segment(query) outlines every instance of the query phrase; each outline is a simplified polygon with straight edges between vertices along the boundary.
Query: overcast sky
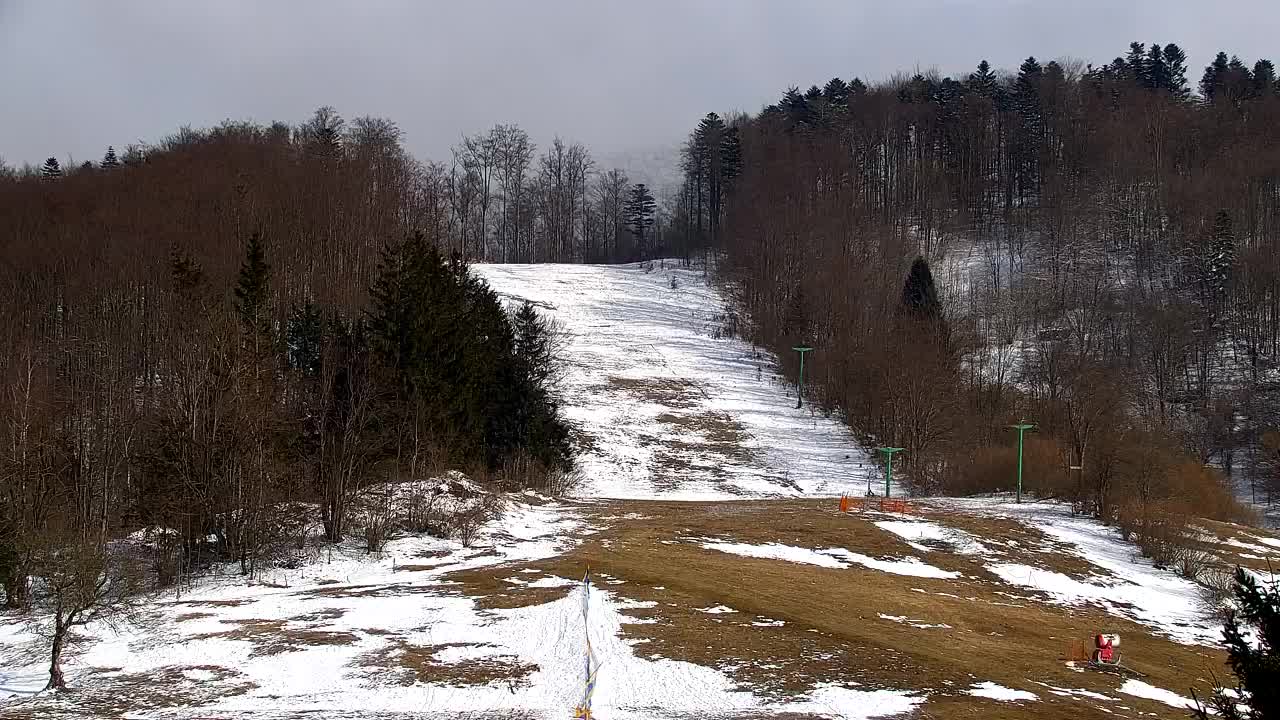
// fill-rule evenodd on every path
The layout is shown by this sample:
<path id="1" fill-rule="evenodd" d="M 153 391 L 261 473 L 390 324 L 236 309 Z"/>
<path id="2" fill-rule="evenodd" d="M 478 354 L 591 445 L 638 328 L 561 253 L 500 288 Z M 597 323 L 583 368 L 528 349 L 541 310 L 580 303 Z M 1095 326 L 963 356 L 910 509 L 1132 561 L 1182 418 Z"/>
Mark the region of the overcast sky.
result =
<path id="1" fill-rule="evenodd" d="M 493 0 L 350 0 L 0 0 L 0 156 L 11 163 L 39 162 L 49 155 L 99 160 L 106 146 L 158 139 L 182 125 L 207 126 L 226 118 L 299 122 L 317 106 L 331 104 L 347 117 L 367 114 L 390 117 L 405 131 L 408 148 L 420 157 L 444 159 L 459 136 L 501 123 L 518 123 L 542 144 L 557 133 L 605 154 L 675 145 L 707 110 L 758 110 L 791 85 L 819 84 L 833 76 L 881 80 L 898 70 L 935 67 L 945 73 L 966 72 L 985 57 L 998 67 L 1013 68 L 1029 54 L 1044 60 L 1069 56 L 1100 64 L 1124 52 L 1130 40 L 1177 42 L 1188 52 L 1193 84 L 1219 48 L 1252 61 L 1279 51 L 1280 1 L 1234 0 L 1228 12 L 1205 0 L 1058 0 L 1053 2 L 880 0 Z"/>

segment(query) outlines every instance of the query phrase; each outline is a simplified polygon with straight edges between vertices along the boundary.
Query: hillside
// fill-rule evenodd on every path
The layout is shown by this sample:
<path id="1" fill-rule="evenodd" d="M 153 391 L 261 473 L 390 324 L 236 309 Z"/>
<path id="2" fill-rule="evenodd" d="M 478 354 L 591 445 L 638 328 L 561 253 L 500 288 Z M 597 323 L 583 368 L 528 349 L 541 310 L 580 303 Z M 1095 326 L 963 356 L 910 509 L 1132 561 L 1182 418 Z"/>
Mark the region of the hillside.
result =
<path id="1" fill-rule="evenodd" d="M 231 566 L 182 593 L 154 597 L 119 628 L 89 625 L 67 664 L 72 692 L 43 695 L 46 617 L 0 615 L 0 718 L 103 717 L 160 718 L 563 718 L 581 695 L 584 636 L 600 661 L 593 715 L 601 719 L 961 717 L 1177 717 L 1193 685 L 1203 690 L 1222 669 L 1215 619 L 1202 609 L 1198 586 L 1148 562 L 1113 530 L 1053 502 L 1013 505 L 1002 498 L 920 500 L 900 513 L 839 513 L 836 495 L 865 493 L 871 463 L 840 423 L 794 407 L 794 390 L 775 380 L 772 359 L 717 333 L 721 301 L 696 270 L 637 266 L 482 266 L 477 269 L 503 297 L 533 300 L 563 324 L 570 355 L 559 387 L 581 451 L 582 482 L 570 498 L 553 500 L 529 492 L 506 498 L 503 516 L 483 527 L 472 546 L 425 536 L 401 536 L 371 556 L 356 542 L 311 548 L 308 562 L 246 583 Z M 1280 558 L 1280 537 L 1231 525 L 1206 523 L 1198 532 L 1205 554 L 1262 571 Z M 1068 657 L 1072 644 L 1100 631 L 1121 633 L 1125 663 L 1141 677 L 1089 671 Z M 584 622 L 580 578 L 589 569 L 593 582 Z"/>

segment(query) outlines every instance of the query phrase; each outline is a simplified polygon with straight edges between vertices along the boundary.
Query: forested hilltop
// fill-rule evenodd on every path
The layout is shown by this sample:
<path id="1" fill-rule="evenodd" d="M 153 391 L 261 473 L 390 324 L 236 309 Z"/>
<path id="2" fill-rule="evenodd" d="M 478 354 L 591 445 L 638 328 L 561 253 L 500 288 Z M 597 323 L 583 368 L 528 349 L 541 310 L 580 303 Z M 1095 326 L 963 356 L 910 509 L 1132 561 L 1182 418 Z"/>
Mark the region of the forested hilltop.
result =
<path id="1" fill-rule="evenodd" d="M 805 385 L 813 397 L 875 443 L 902 446 L 909 478 L 919 492 L 1009 489 L 1014 476 L 1016 433 L 1006 427 L 1022 419 L 1039 425 L 1028 437 L 1028 485 L 1084 502 L 1106 516 L 1148 517 L 1157 508 L 1230 513 L 1217 469 L 1258 482 L 1259 498 L 1280 480 L 1280 373 L 1280 90 L 1271 61 L 1249 64 L 1221 53 L 1203 72 L 1196 95 L 1189 86 L 1186 55 L 1175 45 L 1132 45 L 1127 55 L 1099 67 L 1029 58 L 1013 73 L 997 72 L 985 62 L 960 78 L 918 73 L 873 86 L 837 78 L 803 92 L 794 87 L 756 116 L 706 117 L 689 137 L 680 205 L 696 241 L 723 253 L 723 278 L 734 297 L 742 333 L 776 352 L 795 372 L 797 342 L 815 346 Z"/>
<path id="2" fill-rule="evenodd" d="M 33 586 L 57 599 L 59 637 L 111 593 L 123 595 L 133 580 L 110 551 L 112 540 L 131 534 L 148 542 L 147 576 L 164 587 L 218 561 L 236 562 L 244 574 L 298 561 L 313 523 L 329 544 L 357 535 L 375 552 L 393 531 L 461 533 L 486 519 L 444 517 L 428 480 L 457 469 L 492 491 L 531 489 L 553 494 L 564 490 L 574 461 L 555 391 L 558 329 L 530 304 L 510 305 L 471 273 L 458 247 L 442 239 L 445 205 L 436 174 L 402 152 L 394 124 L 364 117 L 347 127 L 327 108 L 297 127 L 229 123 L 209 131 L 184 131 L 162 143 L 64 173 L 54 158 L 38 173 L 11 173 L 0 179 L 0 288 L 6 315 L 0 334 L 0 580 L 7 605 L 22 606 Z M 413 481 L 409 527 L 395 528 L 390 505 L 403 503 L 400 481 Z"/>

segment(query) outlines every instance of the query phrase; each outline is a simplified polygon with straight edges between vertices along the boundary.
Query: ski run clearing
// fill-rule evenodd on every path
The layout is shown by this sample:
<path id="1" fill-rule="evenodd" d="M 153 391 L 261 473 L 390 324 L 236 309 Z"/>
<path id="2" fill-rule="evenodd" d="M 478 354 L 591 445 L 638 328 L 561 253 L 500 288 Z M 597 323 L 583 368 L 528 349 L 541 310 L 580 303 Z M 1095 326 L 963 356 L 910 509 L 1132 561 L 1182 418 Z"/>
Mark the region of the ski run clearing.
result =
<path id="1" fill-rule="evenodd" d="M 477 269 L 505 298 L 532 300 L 565 325 L 568 355 L 560 387 L 582 451 L 583 482 L 570 499 L 515 495 L 468 549 L 449 539 L 403 536 L 371 556 L 356 539 L 335 548 L 315 546 L 310 563 L 245 581 L 230 566 L 183 591 L 156 596 L 124 624 L 83 628 L 66 665 L 72 692 L 40 693 L 47 676 L 45 615 L 0 615 L 0 718 L 569 718 L 582 693 L 584 648 L 588 636 L 599 664 L 592 715 L 603 720 L 668 718 L 1171 717 L 1185 712 L 1190 692 L 1225 674 L 1217 621 L 1205 611 L 1196 585 L 1145 560 L 1112 530 L 1054 503 L 1014 504 L 995 498 L 917 500 L 910 514 L 838 513 L 836 496 L 864 493 L 873 464 L 838 420 L 795 409 L 794 390 L 776 379 L 770 358 L 720 332 L 721 301 L 699 272 L 666 266 L 482 266 Z M 1216 524 L 1202 528 L 1204 547 L 1222 561 L 1263 571 L 1280 557 L 1280 540 L 1259 530 Z M 1089 670 L 1069 657 L 1071 645 L 1101 631 L 1121 633 L 1124 663 L 1142 679 Z M 589 567 L 593 583 L 584 621 L 581 576 Z"/>

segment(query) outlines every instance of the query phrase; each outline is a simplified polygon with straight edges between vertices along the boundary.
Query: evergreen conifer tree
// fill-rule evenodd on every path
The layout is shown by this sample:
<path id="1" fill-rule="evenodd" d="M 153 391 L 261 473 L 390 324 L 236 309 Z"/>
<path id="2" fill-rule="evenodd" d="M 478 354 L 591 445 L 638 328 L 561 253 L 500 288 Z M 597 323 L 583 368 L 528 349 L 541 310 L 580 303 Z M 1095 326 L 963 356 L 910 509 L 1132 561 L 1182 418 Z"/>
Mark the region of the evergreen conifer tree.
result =
<path id="1" fill-rule="evenodd" d="M 903 288 L 901 306 L 904 312 L 913 317 L 923 320 L 936 321 L 942 319 L 942 310 L 929 264 L 922 256 L 918 256 L 912 264 Z"/>
<path id="2" fill-rule="evenodd" d="M 287 355 L 290 367 L 300 371 L 308 377 L 315 377 L 320 370 L 322 348 L 324 340 L 324 320 L 317 306 L 308 300 L 302 307 L 293 309 L 287 324 L 286 335 Z"/>
<path id="3" fill-rule="evenodd" d="M 234 292 L 236 311 L 243 327 L 249 334 L 268 334 L 270 327 L 270 319 L 267 315 L 268 283 L 272 269 L 265 259 L 265 253 L 260 234 L 255 232 L 250 236 L 246 249 L 246 256 L 241 266 Z"/>
<path id="4" fill-rule="evenodd" d="M 1206 101 L 1214 101 L 1227 75 L 1229 64 L 1228 57 L 1225 52 L 1219 52 L 1212 63 L 1206 67 L 1201 79 L 1199 87 L 1201 94 Z"/>
<path id="5" fill-rule="evenodd" d="M 1144 87 L 1150 87 L 1147 56 L 1145 44 L 1131 41 L 1129 52 L 1125 58 L 1125 66 L 1133 83 Z"/>
<path id="6" fill-rule="evenodd" d="M 1144 66 L 1143 87 L 1154 90 L 1169 90 L 1172 84 L 1170 68 L 1164 55 L 1164 50 L 1159 43 L 1152 43 L 1146 57 Z"/>
<path id="7" fill-rule="evenodd" d="M 975 72 L 971 73 L 968 77 L 967 84 L 970 91 L 991 97 L 995 95 L 998 87 L 996 76 L 987 60 L 983 59 L 979 64 Z"/>
<path id="8" fill-rule="evenodd" d="M 638 182 L 632 189 L 631 194 L 624 208 L 624 217 L 626 225 L 635 238 L 643 259 L 649 259 L 650 248 L 648 244 L 648 231 L 653 225 L 655 221 L 656 202 L 646 185 Z"/>
<path id="9" fill-rule="evenodd" d="M 104 169 L 112 169 L 118 167 L 120 163 L 113 147 L 109 146 L 100 165 Z"/>
<path id="10" fill-rule="evenodd" d="M 1215 717 L 1225 720 L 1261 720 L 1280 717 L 1280 593 L 1274 583 L 1261 585 L 1254 575 L 1237 567 L 1233 585 L 1235 607 L 1227 613 L 1223 635 L 1228 654 L 1228 664 L 1236 678 L 1236 687 L 1229 691 L 1218 687 L 1205 708 L 1197 699 L 1196 717 L 1205 720 Z"/>
<path id="11" fill-rule="evenodd" d="M 823 97 L 829 107 L 842 107 L 847 104 L 848 96 L 848 85 L 841 79 L 837 77 L 827 82 L 823 89 Z"/>
<path id="12" fill-rule="evenodd" d="M 49 157 L 42 166 L 41 171 L 42 176 L 47 179 L 55 179 L 61 177 L 63 173 L 59 161 L 54 157 Z"/>
<path id="13" fill-rule="evenodd" d="M 721 170 L 723 181 L 726 186 L 736 177 L 740 174 L 742 166 L 742 150 L 739 132 L 737 126 L 730 126 L 725 128 L 720 144 L 721 160 Z"/>
<path id="14" fill-rule="evenodd" d="M 1038 121 L 1040 113 L 1040 82 L 1043 75 L 1043 69 L 1039 62 L 1033 57 L 1029 57 L 1020 67 L 1014 87 L 1014 107 L 1022 118 L 1028 122 Z"/>
<path id="15" fill-rule="evenodd" d="M 1277 82 L 1275 67 L 1271 61 L 1266 59 L 1261 59 L 1256 62 L 1252 72 L 1253 89 L 1251 95 L 1255 97 L 1263 97 L 1274 94 Z"/>
<path id="16" fill-rule="evenodd" d="M 1225 210 L 1221 210 L 1215 215 L 1208 268 L 1212 294 L 1220 299 L 1226 296 L 1235 262 L 1235 248 L 1236 240 L 1230 215 Z"/>
<path id="17" fill-rule="evenodd" d="M 1177 44 L 1169 43 L 1163 49 L 1164 62 L 1166 67 L 1167 79 L 1166 89 L 1175 97 L 1179 99 L 1186 99 L 1189 95 L 1187 75 L 1186 53 Z"/>

